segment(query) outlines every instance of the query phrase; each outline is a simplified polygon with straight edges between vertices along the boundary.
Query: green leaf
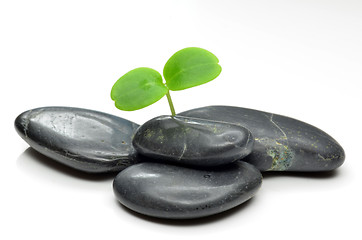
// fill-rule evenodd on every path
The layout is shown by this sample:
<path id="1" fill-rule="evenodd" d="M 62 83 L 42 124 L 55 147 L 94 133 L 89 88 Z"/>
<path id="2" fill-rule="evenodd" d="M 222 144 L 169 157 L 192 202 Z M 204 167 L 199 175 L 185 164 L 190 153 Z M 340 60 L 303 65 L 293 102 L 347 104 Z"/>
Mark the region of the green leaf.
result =
<path id="1" fill-rule="evenodd" d="M 167 62 L 163 70 L 163 74 L 166 81 L 166 84 L 169 89 L 174 91 L 186 89 L 206 83 L 214 79 L 219 75 L 221 71 L 221 67 L 218 63 L 219 61 L 217 57 L 210 52 L 204 49 L 193 47 L 183 49 L 175 53 Z"/>
<path id="2" fill-rule="evenodd" d="M 137 68 L 130 71 L 117 80 L 117 81 L 112 88 L 111 93 L 111 98 L 115 101 L 115 105 L 118 109 L 122 110 L 131 111 L 140 109 L 148 106 L 154 103 L 162 98 L 168 92 L 168 88 L 164 84 L 162 81 L 162 77 L 159 72 L 150 68 Z"/>

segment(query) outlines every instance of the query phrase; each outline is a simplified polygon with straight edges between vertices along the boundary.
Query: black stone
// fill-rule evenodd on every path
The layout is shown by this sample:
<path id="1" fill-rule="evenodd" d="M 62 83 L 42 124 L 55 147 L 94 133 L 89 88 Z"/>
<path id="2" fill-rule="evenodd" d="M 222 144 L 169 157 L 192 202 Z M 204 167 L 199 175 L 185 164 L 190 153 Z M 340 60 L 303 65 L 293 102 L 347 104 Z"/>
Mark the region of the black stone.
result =
<path id="1" fill-rule="evenodd" d="M 138 162 L 138 157 L 131 143 L 135 130 L 140 126 L 132 122 L 118 117 L 103 113 L 85 109 L 64 107 L 45 107 L 27 111 L 19 115 L 15 121 L 15 127 L 20 136 L 33 148 L 39 152 L 59 162 L 79 170 L 87 172 L 104 172 L 119 171 L 132 164 Z"/>
<path id="2" fill-rule="evenodd" d="M 235 161 L 241 159 L 251 153 L 254 141 L 250 131 L 243 127 L 232 124 L 178 116 L 174 117 L 168 116 L 160 116 L 145 123 L 139 128 L 135 134 L 133 141 L 133 145 L 137 152 L 147 157 L 174 163 L 201 166 L 216 166 L 230 163 Z"/>
<path id="3" fill-rule="evenodd" d="M 219 213 L 237 206 L 254 196 L 261 185 L 262 177 L 259 171 L 254 166 L 241 161 L 210 170 L 199 170 L 188 168 L 181 166 L 147 162 L 134 165 L 124 170 L 117 175 L 113 183 L 114 192 L 120 203 L 132 210 L 145 215 L 161 218 L 176 219 L 189 219 L 203 217 Z"/>
<path id="4" fill-rule="evenodd" d="M 337 168 L 343 164 L 345 157 L 344 149 L 331 136 L 319 129 L 313 126 L 295 119 L 279 115 L 245 108 L 225 106 L 210 106 L 187 111 L 179 114 L 183 116 L 200 118 L 232 123 L 245 127 L 250 130 L 255 138 L 254 151 L 243 160 L 252 164 L 262 171 L 303 171 L 307 172 L 320 171 L 329 171 Z"/>

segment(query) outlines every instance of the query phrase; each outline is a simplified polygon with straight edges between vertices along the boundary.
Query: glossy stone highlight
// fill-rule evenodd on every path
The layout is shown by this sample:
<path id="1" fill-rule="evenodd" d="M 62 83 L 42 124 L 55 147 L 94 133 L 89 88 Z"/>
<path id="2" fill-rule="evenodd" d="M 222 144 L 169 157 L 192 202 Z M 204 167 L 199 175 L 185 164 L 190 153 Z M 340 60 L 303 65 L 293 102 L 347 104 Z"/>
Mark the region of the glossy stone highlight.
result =
<path id="1" fill-rule="evenodd" d="M 230 163 L 243 158 L 249 154 L 252 150 L 254 139 L 249 131 L 245 128 L 232 124 L 178 116 L 174 117 L 168 116 L 162 116 L 153 119 L 142 125 L 137 131 L 133 140 L 133 144 L 137 152 L 148 157 L 173 163 L 200 166 L 216 166 Z"/>
<path id="2" fill-rule="evenodd" d="M 59 162 L 76 169 L 87 172 L 102 172 L 119 171 L 132 164 L 138 162 L 138 157 L 130 141 L 139 125 L 132 122 L 118 117 L 103 113 L 86 109 L 63 107 L 44 107 L 27 111 L 19 115 L 15 121 L 15 127 L 19 135 L 33 148 L 39 152 Z"/>
<path id="3" fill-rule="evenodd" d="M 245 127 L 250 130 L 255 138 L 254 148 L 251 154 L 242 160 L 252 164 L 262 171 L 301 171 L 305 172 L 328 171 L 335 169 L 342 165 L 345 159 L 345 154 L 343 149 L 336 140 L 321 130 L 311 125 L 295 119 L 275 114 L 245 108 L 226 106 L 210 106 L 190 110 L 179 114 L 183 116 L 214 120 L 236 124 Z"/>
<path id="4" fill-rule="evenodd" d="M 204 217 L 222 212 L 237 206 L 254 196 L 261 185 L 262 177 L 259 171 L 253 165 L 239 161 L 228 165 L 208 170 L 199 170 L 180 166 L 157 163 L 142 163 L 131 166 L 119 173 L 116 177 L 113 183 L 114 192 L 120 203 L 136 212 L 150 216 L 161 218 L 176 219 L 188 219 Z"/>

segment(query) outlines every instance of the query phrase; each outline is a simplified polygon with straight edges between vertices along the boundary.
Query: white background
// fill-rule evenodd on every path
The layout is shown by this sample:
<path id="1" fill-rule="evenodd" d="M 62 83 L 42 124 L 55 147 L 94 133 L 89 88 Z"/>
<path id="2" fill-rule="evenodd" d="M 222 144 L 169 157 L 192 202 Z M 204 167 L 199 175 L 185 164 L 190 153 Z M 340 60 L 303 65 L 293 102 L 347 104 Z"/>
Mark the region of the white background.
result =
<path id="1" fill-rule="evenodd" d="M 0 3 L 1 155 L 0 239 L 7 239 L 158 239 L 343 239 L 361 239 L 361 169 L 361 137 L 362 23 L 362 0 L 332 0 L 176 1 L 67 1 L 21 1 L 13 0 Z M 137 67 L 151 67 L 161 72 L 166 61 L 176 51 L 189 46 L 202 47 L 214 53 L 219 59 L 223 70 L 220 76 L 212 82 L 192 89 L 171 93 L 177 112 L 208 105 L 235 105 L 290 116 L 317 126 L 331 135 L 344 147 L 347 156 L 344 166 L 330 174 L 265 174 L 261 190 L 251 201 L 231 211 L 209 218 L 190 221 L 166 221 L 143 217 L 126 210 L 115 199 L 112 189 L 113 175 L 97 176 L 83 174 L 53 162 L 28 149 L 28 145 L 18 136 L 13 127 L 14 118 L 25 110 L 45 106 L 69 106 L 87 108 L 106 112 L 140 123 L 159 115 L 169 114 L 166 97 L 148 108 L 133 112 L 122 112 L 115 108 L 109 96 L 113 83 L 126 72 Z"/>

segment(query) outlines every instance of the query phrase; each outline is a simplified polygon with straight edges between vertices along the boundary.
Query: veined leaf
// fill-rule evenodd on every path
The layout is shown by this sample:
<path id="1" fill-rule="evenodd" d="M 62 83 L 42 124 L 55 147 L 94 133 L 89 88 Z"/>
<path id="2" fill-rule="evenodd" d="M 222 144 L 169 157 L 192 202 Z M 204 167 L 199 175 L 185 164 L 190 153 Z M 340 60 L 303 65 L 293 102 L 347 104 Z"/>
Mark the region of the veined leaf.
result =
<path id="1" fill-rule="evenodd" d="M 117 80 L 117 81 L 112 88 L 111 93 L 111 98 L 115 101 L 115 105 L 118 109 L 122 110 L 131 111 L 143 108 L 148 106 L 154 103 L 162 98 L 167 93 L 168 89 L 164 84 L 162 80 L 160 73 L 153 69 L 149 68 L 137 68 L 130 71 Z"/>
<path id="2" fill-rule="evenodd" d="M 218 63 L 219 61 L 217 57 L 210 52 L 202 48 L 190 47 L 181 50 L 175 53 L 167 62 L 163 70 L 163 74 L 166 81 L 166 84 L 169 89 L 174 91 L 186 89 L 206 83 L 214 79 L 219 75 L 221 71 L 221 67 Z"/>

